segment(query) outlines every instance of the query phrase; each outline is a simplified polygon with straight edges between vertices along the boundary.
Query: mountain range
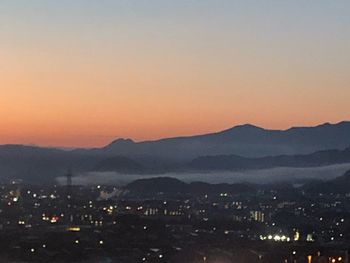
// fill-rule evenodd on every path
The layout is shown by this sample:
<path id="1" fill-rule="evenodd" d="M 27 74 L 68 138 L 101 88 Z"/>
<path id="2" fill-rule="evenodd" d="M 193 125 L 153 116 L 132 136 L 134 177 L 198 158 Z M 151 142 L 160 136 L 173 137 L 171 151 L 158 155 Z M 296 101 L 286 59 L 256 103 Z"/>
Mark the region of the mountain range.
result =
<path id="1" fill-rule="evenodd" d="M 170 171 L 182 172 L 187 171 L 222 170 L 257 169 L 275 167 L 305 167 L 344 163 L 350 163 L 350 122 L 344 122 L 334 124 L 328 123 L 313 127 L 297 127 L 286 130 L 269 130 L 250 125 L 241 125 L 220 132 L 203 135 L 185 137 L 169 138 L 153 141 L 135 142 L 129 139 L 119 139 L 102 148 L 65 150 L 52 148 L 18 145 L 0 145 L 0 179 L 5 180 L 20 178 L 30 182 L 49 182 L 58 176 L 62 176 L 69 168 L 78 173 L 94 171 L 114 171 L 122 173 L 135 173 L 139 174 L 148 173 L 160 174 Z"/>
<path id="2" fill-rule="evenodd" d="M 350 148 L 343 150 L 328 150 L 318 151 L 312 154 L 292 155 L 283 155 L 252 158 L 243 157 L 235 155 L 222 155 L 198 157 L 190 162 L 189 167 L 196 170 L 231 170 L 254 169 L 264 169 L 276 167 L 309 167 L 324 166 L 336 164 L 350 163 Z"/>
<path id="3" fill-rule="evenodd" d="M 321 150 L 334 149 L 343 149 L 350 146 L 350 122 L 345 121 L 335 124 L 331 124 L 327 123 L 313 127 L 295 127 L 285 130 L 271 130 L 265 129 L 248 124 L 234 127 L 220 132 L 196 136 L 169 138 L 153 141 L 135 142 L 130 139 L 119 139 L 106 146 L 101 149 L 95 149 L 95 151 L 113 155 L 115 154 L 132 157 L 135 156 L 150 156 L 163 159 L 166 158 L 176 160 L 192 159 L 201 156 L 212 155 L 233 154 L 248 157 L 259 157 L 286 154 L 284 155 L 306 154 Z"/>

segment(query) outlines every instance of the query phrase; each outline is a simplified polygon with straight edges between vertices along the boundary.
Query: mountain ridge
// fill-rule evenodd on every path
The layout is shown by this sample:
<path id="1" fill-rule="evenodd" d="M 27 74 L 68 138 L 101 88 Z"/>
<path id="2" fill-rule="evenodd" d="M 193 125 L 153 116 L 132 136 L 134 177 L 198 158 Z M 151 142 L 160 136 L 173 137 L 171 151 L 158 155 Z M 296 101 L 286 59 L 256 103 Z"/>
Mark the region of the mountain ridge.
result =
<path id="1" fill-rule="evenodd" d="M 116 153 L 129 156 L 138 155 L 153 155 L 159 157 L 165 157 L 177 159 L 191 159 L 203 155 L 234 154 L 247 157 L 260 157 L 270 155 L 289 154 L 306 154 L 321 150 L 333 149 L 343 149 L 350 145 L 350 121 L 344 121 L 334 124 L 326 123 L 315 126 L 305 127 L 294 127 L 284 130 L 271 130 L 248 124 L 240 125 L 218 132 L 199 135 L 165 138 L 157 140 L 135 142 L 130 139 L 118 139 L 98 150 L 111 154 Z"/>
<path id="2" fill-rule="evenodd" d="M 186 137 L 167 138 L 156 141 L 135 142 L 130 139 L 116 139 L 114 143 L 102 148 L 65 150 L 57 148 L 9 144 L 0 146 L 0 179 L 13 178 L 21 178 L 34 181 L 50 180 L 65 173 L 67 169 L 71 168 L 78 173 L 84 173 L 94 171 L 112 171 L 124 173 L 136 172 L 141 174 L 148 173 L 162 174 L 171 171 L 180 172 L 198 169 L 199 171 L 206 170 L 202 167 L 191 167 L 187 165 L 193 160 L 205 156 L 235 156 L 238 166 L 228 167 L 221 163 L 219 169 L 256 169 L 288 165 L 292 167 L 316 165 L 326 165 L 330 163 L 337 163 L 348 162 L 348 157 L 342 157 L 342 150 L 350 146 L 350 122 L 343 121 L 337 124 L 326 123 L 312 127 L 301 127 L 284 130 L 268 130 L 249 124 L 241 125 L 215 133 Z M 257 163 L 253 158 L 262 158 Z M 332 151 L 321 153 L 329 149 L 333 149 Z M 301 156 L 313 154 L 313 157 Z M 214 170 L 218 167 L 209 167 Z"/>
<path id="3" fill-rule="evenodd" d="M 189 163 L 189 167 L 193 169 L 200 170 L 234 170 L 265 169 L 279 167 L 312 167 L 332 165 L 337 164 L 350 163 L 350 147 L 343 150 L 334 149 L 318 151 L 311 154 L 293 155 L 286 155 L 268 156 L 257 158 L 248 158 L 236 155 L 227 155 L 205 156 L 194 159 Z"/>
<path id="4" fill-rule="evenodd" d="M 200 134 L 189 135 L 185 135 L 170 137 L 161 138 L 157 139 L 149 140 L 136 141 L 131 138 L 119 138 L 115 139 L 111 142 L 101 148 L 109 147 L 108 146 L 115 143 L 128 142 L 137 144 L 141 143 L 150 142 L 155 142 L 164 140 L 179 139 L 198 137 L 200 137 L 210 135 L 214 135 L 228 132 L 234 130 L 242 129 L 243 130 L 248 128 L 249 129 L 254 129 L 263 131 L 282 132 L 286 132 L 291 130 L 302 129 L 308 129 L 333 126 L 337 126 L 348 125 L 350 126 L 350 121 L 342 121 L 334 123 L 327 122 L 312 126 L 293 126 L 289 128 L 283 129 L 273 129 L 261 127 L 250 123 L 239 124 L 216 132 L 212 132 Z"/>

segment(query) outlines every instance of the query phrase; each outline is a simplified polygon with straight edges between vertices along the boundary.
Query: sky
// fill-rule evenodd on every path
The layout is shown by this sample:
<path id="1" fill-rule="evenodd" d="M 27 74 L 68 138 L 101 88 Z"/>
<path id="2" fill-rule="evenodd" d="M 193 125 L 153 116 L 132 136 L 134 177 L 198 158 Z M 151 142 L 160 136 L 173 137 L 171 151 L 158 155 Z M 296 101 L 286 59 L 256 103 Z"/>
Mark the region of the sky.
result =
<path id="1" fill-rule="evenodd" d="M 31 144 L 47 146 L 86 147 L 100 147 L 119 137 L 130 138 L 138 141 L 183 135 L 199 134 L 221 130 L 240 124 L 249 123 L 271 129 L 284 129 L 294 126 L 314 125 L 326 122 L 337 122 L 350 119 L 350 1 L 308 0 L 243 0 L 239 1 L 229 0 L 94 0 L 0 0 L 0 144 Z"/>

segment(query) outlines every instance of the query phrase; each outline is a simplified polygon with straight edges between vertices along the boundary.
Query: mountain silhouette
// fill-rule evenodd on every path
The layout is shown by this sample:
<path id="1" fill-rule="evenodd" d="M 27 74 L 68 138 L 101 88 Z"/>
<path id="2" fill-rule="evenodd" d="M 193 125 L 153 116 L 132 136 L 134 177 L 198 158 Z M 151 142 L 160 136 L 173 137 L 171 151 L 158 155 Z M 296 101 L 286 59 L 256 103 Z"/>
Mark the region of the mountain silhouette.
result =
<path id="1" fill-rule="evenodd" d="M 335 178 L 335 179 L 324 182 L 312 182 L 304 186 L 304 189 L 306 192 L 318 194 L 316 193 L 334 194 L 332 193 L 339 194 L 350 194 L 350 170 L 346 172 L 342 176 Z"/>
<path id="2" fill-rule="evenodd" d="M 252 169 L 263 169 L 277 167 L 310 167 L 323 166 L 337 164 L 350 163 L 350 148 L 343 150 L 329 150 L 319 151 L 311 154 L 297 155 L 287 155 L 271 156 L 256 158 L 250 158 L 233 155 L 227 155 L 209 156 L 199 157 L 193 160 L 189 164 L 189 168 L 200 170 L 229 170 Z"/>
<path id="3" fill-rule="evenodd" d="M 238 126 L 216 133 L 185 137 L 169 138 L 153 141 L 135 142 L 129 139 L 118 139 L 103 148 L 66 150 L 22 145 L 0 145 L 0 180 L 7 181 L 15 178 L 19 178 L 29 182 L 49 182 L 62 175 L 70 168 L 76 173 L 112 171 L 122 173 L 152 173 L 159 174 L 171 171 L 180 172 L 192 170 L 213 170 L 256 169 L 285 166 L 292 167 L 302 167 L 317 166 L 349 162 L 349 149 L 345 149 L 350 146 L 350 122 L 342 122 L 335 124 L 328 123 L 313 127 L 297 127 L 286 130 L 268 130 L 248 124 Z"/>
<path id="4" fill-rule="evenodd" d="M 97 151 L 109 154 L 117 154 L 125 156 L 151 156 L 159 158 L 166 158 L 179 160 L 192 159 L 200 156 L 211 155 L 237 155 L 247 157 L 259 157 L 275 155 L 285 155 L 306 154 L 329 149 L 344 149 L 350 145 L 350 122 L 343 122 L 332 124 L 327 123 L 313 127 L 294 127 L 287 130 L 271 130 L 265 129 L 248 124 L 234 127 L 220 132 L 202 135 L 183 137 L 169 138 L 153 141 L 135 142 L 129 139 L 125 140 L 117 140 Z"/>

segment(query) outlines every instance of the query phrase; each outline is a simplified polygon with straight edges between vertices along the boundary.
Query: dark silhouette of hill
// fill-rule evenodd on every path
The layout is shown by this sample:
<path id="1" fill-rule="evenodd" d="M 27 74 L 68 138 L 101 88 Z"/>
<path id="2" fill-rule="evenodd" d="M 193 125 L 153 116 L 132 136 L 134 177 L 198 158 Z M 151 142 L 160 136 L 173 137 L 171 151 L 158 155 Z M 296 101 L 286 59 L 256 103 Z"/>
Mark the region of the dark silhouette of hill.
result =
<path id="1" fill-rule="evenodd" d="M 350 187 L 350 170 L 348 171 L 344 174 L 344 175 L 334 179 L 332 182 L 338 185 L 341 185 Z M 348 190 L 350 193 L 350 188 Z"/>
<path id="2" fill-rule="evenodd" d="M 324 182 L 312 182 L 304 186 L 304 190 L 307 192 L 312 193 L 323 193 L 327 194 L 331 193 L 338 194 L 345 194 L 349 193 L 350 195 L 350 170 L 343 175 L 332 180 Z"/>
<path id="3" fill-rule="evenodd" d="M 18 179 L 22 179 L 30 183 L 44 183 L 51 182 L 58 176 L 64 175 L 67 171 L 67 169 L 71 169 L 76 173 L 92 170 L 97 162 L 99 162 L 104 157 L 93 155 L 86 155 L 69 151 L 65 151 L 57 149 L 18 145 L 2 145 L 0 148 L 0 180 Z"/>
<path id="4" fill-rule="evenodd" d="M 158 178 L 154 178 L 140 179 L 130 183 L 124 188 L 135 193 L 141 194 L 156 193 L 162 192 L 173 193 L 183 193 L 187 190 L 185 189 L 187 185 L 183 182 L 177 179 L 169 177 L 156 177 Z"/>
<path id="5" fill-rule="evenodd" d="M 280 166 L 297 167 L 316 166 L 349 162 L 349 149 L 343 150 L 350 145 L 350 122 L 343 122 L 336 124 L 325 124 L 314 127 L 306 127 L 292 128 L 284 131 L 276 130 L 268 130 L 251 125 L 242 125 L 216 133 L 186 137 L 171 138 L 154 141 L 137 142 L 127 139 L 119 139 L 104 148 L 67 150 L 21 145 L 0 145 L 0 180 L 21 179 L 31 183 L 51 182 L 58 176 L 64 175 L 68 169 L 72 169 L 75 173 L 81 173 L 93 171 L 114 171 L 122 173 L 154 173 L 159 174 L 170 171 L 181 172 L 191 170 L 256 169 Z"/>
<path id="6" fill-rule="evenodd" d="M 113 157 L 109 157 L 98 162 L 94 168 L 95 171 L 114 171 L 126 173 L 139 173 L 145 170 L 145 168 L 138 162 L 129 158 L 122 156 L 115 156 Z"/>
<path id="7" fill-rule="evenodd" d="M 166 194 L 186 194 L 190 193 L 203 194 L 216 194 L 225 193 L 229 194 L 250 193 L 255 193 L 256 189 L 253 185 L 247 184 L 212 184 L 201 182 L 185 183 L 180 180 L 174 178 L 168 177 L 157 177 L 155 178 L 139 179 L 127 185 L 125 189 L 136 195 L 147 196 L 154 196 L 161 193 Z"/>
<path id="8" fill-rule="evenodd" d="M 288 155 L 272 156 L 257 158 L 248 158 L 235 155 L 229 155 L 207 156 L 196 158 L 189 163 L 189 167 L 196 170 L 229 170 L 252 169 L 261 169 L 277 167 L 308 167 L 332 165 L 335 164 L 350 163 L 350 148 L 343 150 L 329 150 L 319 151 L 311 154 L 303 155 Z"/>
<path id="9" fill-rule="evenodd" d="M 84 151 L 72 151 L 49 148 L 31 146 L 17 145 L 0 145 L 0 181 L 5 182 L 14 179 L 21 179 L 28 183 L 44 183 L 53 182 L 56 177 L 65 175 L 69 168 L 76 174 L 95 171 L 99 172 L 110 171 L 127 174 L 131 174 L 153 173 L 158 174 L 166 171 L 175 169 L 174 165 L 166 161 L 148 158 L 145 157 L 134 159 L 123 156 L 112 156 L 101 153 Z"/>
<path id="10" fill-rule="evenodd" d="M 350 145 L 350 122 L 343 122 L 335 124 L 328 123 L 313 127 L 294 127 L 287 130 L 269 130 L 247 124 L 238 126 L 216 133 L 202 135 L 185 137 L 170 138 L 153 141 L 135 142 L 129 139 L 119 139 L 101 149 L 92 150 L 112 155 L 116 154 L 126 156 L 151 156 L 159 158 L 164 158 L 180 160 L 191 159 L 201 156 L 212 155 L 237 155 L 247 157 L 258 157 L 276 155 L 285 155 L 306 154 L 318 151 L 330 149 L 344 149 Z"/>

